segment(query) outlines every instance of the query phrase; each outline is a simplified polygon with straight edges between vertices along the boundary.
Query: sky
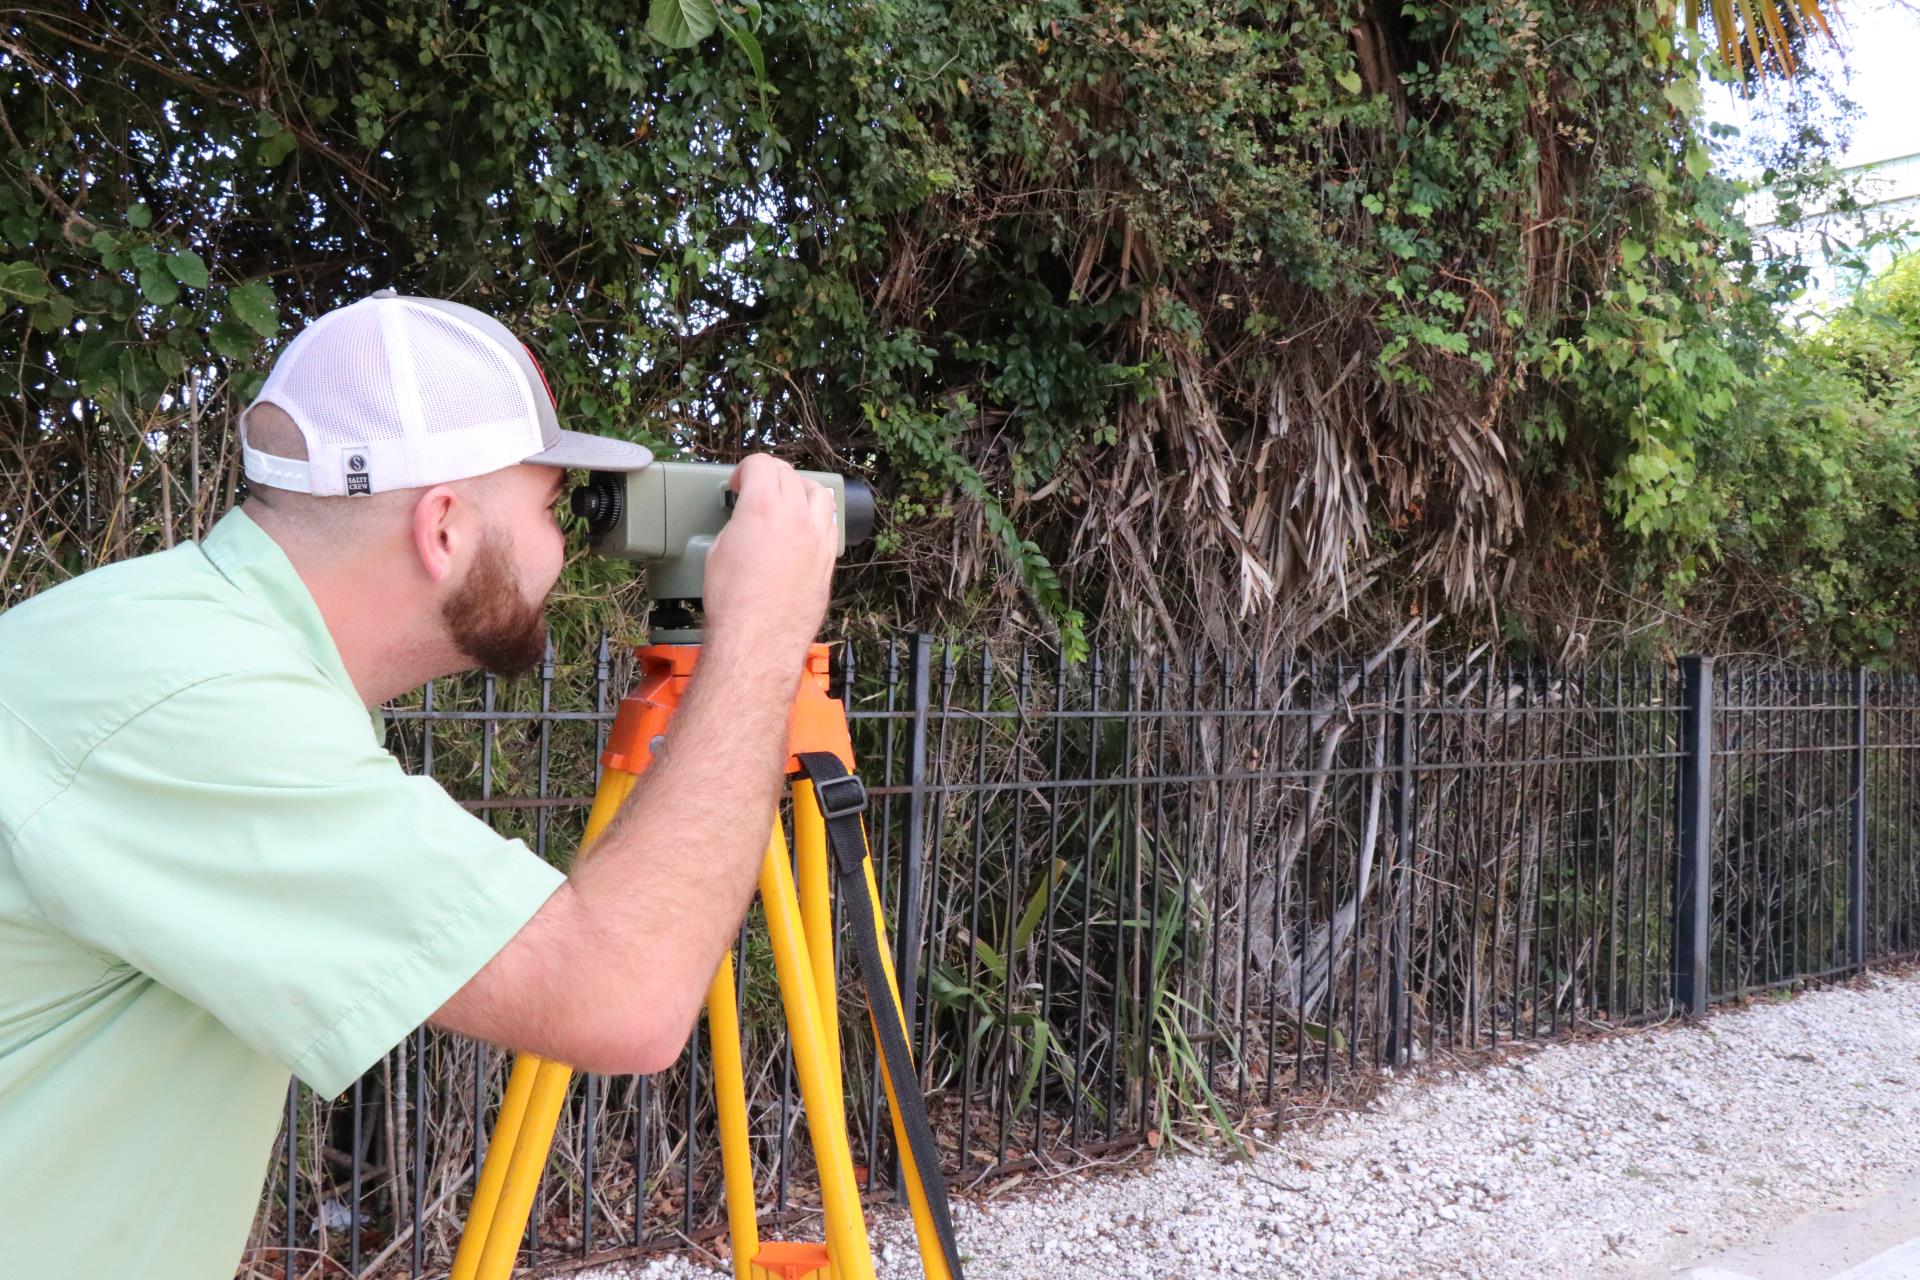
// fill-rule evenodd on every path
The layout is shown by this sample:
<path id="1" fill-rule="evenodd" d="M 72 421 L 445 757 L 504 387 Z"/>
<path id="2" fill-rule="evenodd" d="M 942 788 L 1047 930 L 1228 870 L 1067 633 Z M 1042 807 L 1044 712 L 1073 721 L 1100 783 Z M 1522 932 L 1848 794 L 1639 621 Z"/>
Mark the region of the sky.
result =
<path id="1" fill-rule="evenodd" d="M 1876 0 L 1861 6 L 1857 18 L 1850 20 L 1841 40 L 1848 47 L 1846 65 L 1851 77 L 1846 91 L 1863 109 L 1853 123 L 1853 137 L 1845 163 L 1862 163 L 1920 152 L 1920 81 L 1914 70 L 1920 63 L 1920 6 Z"/>

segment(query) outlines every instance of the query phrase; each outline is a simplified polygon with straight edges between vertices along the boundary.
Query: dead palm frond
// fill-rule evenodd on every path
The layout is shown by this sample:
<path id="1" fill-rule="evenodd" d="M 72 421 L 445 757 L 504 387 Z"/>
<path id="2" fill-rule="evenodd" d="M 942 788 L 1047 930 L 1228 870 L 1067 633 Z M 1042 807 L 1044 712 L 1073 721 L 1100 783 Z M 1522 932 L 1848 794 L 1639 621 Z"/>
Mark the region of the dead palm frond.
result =
<path id="1" fill-rule="evenodd" d="M 1703 32 L 1709 20 L 1720 54 L 1748 86 L 1757 83 L 1770 74 L 1793 75 L 1799 66 L 1795 50 L 1803 50 L 1808 39 L 1834 37 L 1821 0 L 1704 0 L 1686 0 L 1686 22 L 1695 32 Z M 1828 0 L 1825 9 L 1835 8 Z"/>

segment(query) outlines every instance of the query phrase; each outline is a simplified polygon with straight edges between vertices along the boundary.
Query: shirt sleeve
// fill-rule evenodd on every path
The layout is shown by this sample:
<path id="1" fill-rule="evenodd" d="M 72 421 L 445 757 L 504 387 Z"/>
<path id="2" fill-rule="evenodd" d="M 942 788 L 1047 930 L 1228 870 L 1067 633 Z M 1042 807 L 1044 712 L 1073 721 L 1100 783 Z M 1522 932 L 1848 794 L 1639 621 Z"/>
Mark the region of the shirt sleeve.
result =
<path id="1" fill-rule="evenodd" d="M 455 993 L 523 926 L 565 877 L 518 841 L 507 840 L 465 811 L 431 780 L 409 776 L 370 733 L 365 711 L 319 677 L 270 672 L 224 676 L 173 694 L 130 721 L 87 756 L 68 786 L 18 832 L 17 863 L 46 917 L 85 945 L 123 960 L 211 1013 L 248 1045 L 285 1063 L 320 1094 L 336 1096 Z"/>

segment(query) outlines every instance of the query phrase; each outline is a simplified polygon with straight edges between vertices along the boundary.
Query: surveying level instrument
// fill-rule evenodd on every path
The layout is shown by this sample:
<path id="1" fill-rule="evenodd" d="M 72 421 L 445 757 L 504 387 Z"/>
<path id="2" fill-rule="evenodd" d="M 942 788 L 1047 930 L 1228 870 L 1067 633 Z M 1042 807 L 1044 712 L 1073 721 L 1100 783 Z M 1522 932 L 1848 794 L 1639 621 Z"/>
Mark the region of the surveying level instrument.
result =
<path id="1" fill-rule="evenodd" d="M 852 934 L 922 1263 L 928 1280 L 963 1280 L 939 1160 L 913 1062 L 862 818 L 867 793 L 857 776 L 844 704 L 830 695 L 830 645 L 813 644 L 790 718 L 788 773 L 793 782 L 794 862 L 775 813 L 758 883 L 819 1180 L 826 1238 L 823 1242 L 763 1242 L 759 1239 L 732 951 L 724 954 L 707 993 L 706 1010 L 733 1270 L 736 1280 L 873 1280 L 874 1270 L 846 1124 L 830 887 L 836 888 Z M 585 522 L 594 552 L 645 565 L 655 609 L 648 643 L 635 647 L 639 672 L 612 725 L 580 855 L 585 858 L 656 755 L 699 659 L 705 556 L 732 508 L 731 466 L 656 462 L 631 474 L 594 473 L 571 497 L 572 511 Z M 522 1052 L 515 1058 L 449 1280 L 506 1280 L 514 1266 L 572 1073 L 568 1066 Z M 836 475 L 802 472 L 835 493 L 842 553 L 871 534 L 874 496 L 865 484 Z"/>

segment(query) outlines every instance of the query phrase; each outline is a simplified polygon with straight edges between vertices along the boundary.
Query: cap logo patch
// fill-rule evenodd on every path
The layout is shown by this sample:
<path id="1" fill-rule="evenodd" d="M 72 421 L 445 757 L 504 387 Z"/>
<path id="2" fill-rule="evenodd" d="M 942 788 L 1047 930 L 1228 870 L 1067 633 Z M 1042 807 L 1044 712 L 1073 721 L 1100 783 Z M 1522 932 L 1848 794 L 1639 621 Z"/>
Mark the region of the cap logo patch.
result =
<path id="1" fill-rule="evenodd" d="M 363 446 L 349 446 L 344 450 L 345 474 L 345 490 L 348 495 L 371 495 L 370 477 L 367 473 L 367 459 Z"/>

